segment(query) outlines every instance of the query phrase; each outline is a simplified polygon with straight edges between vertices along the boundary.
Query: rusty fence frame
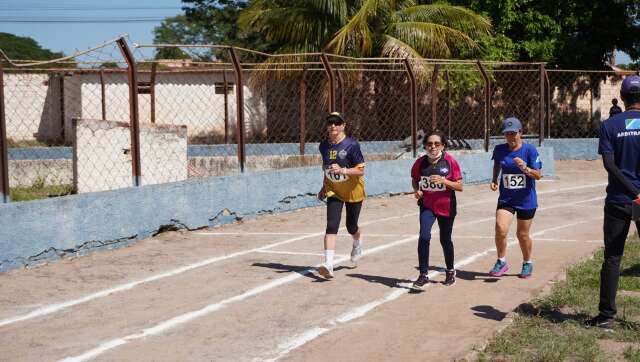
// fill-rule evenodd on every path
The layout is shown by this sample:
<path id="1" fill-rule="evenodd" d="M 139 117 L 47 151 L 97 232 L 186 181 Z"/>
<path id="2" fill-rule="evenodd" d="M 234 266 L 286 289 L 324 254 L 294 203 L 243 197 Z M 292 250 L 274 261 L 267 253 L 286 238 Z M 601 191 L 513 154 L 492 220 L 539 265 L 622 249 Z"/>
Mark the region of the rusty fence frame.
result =
<path id="1" fill-rule="evenodd" d="M 450 104 L 451 92 L 450 69 L 441 70 L 440 64 L 460 64 L 476 67 L 481 76 L 484 90 L 482 115 L 483 129 L 483 150 L 489 151 L 492 114 L 492 81 L 485 66 L 493 64 L 519 64 L 537 67 L 539 103 L 536 107 L 539 113 L 537 129 L 539 145 L 550 135 L 552 119 L 550 104 L 552 100 L 552 91 L 548 73 L 544 63 L 513 63 L 485 62 L 478 60 L 426 60 L 426 64 L 432 65 L 431 84 L 428 90 L 432 100 L 430 124 L 432 128 L 438 128 L 438 91 L 443 91 L 447 101 L 445 118 L 450 138 L 453 123 Z M 140 152 L 140 120 L 138 98 L 140 84 L 138 78 L 140 71 L 138 64 L 142 61 L 136 60 L 123 36 L 115 41 L 128 67 L 118 71 L 126 71 L 128 79 L 132 166 L 132 186 L 142 186 Z M 135 45 L 136 48 L 168 46 L 177 47 L 207 47 L 225 51 L 229 57 L 235 78 L 236 116 L 236 133 L 237 155 L 240 173 L 246 172 L 246 147 L 245 110 L 243 64 L 238 55 L 238 51 L 249 51 L 269 56 L 273 55 L 230 46 L 208 45 L 152 44 L 148 45 Z M 409 84 L 409 89 L 405 94 L 409 100 L 410 138 L 410 150 L 413 157 L 417 154 L 418 146 L 417 141 L 419 112 L 417 71 L 410 58 L 393 60 L 401 62 Z M 10 202 L 6 116 L 4 93 L 3 69 L 0 63 L 0 184 L 1 202 L 5 203 Z M 307 53 L 319 58 L 321 66 L 327 81 L 329 103 L 327 113 L 344 109 L 344 96 L 340 97 L 342 105 L 338 110 L 336 92 L 344 92 L 345 84 L 340 73 L 335 70 L 327 53 Z M 307 130 L 306 117 L 306 96 L 309 70 L 306 66 L 301 69 L 302 75 L 298 84 L 299 100 L 299 153 L 304 157 Z M 148 85 L 150 97 L 150 121 L 156 123 L 156 101 L 155 92 L 157 64 L 152 63 Z M 225 107 L 224 112 L 224 143 L 229 143 L 229 122 L 227 92 L 228 84 L 227 73 L 230 69 L 222 69 L 224 88 Z M 105 69 L 92 71 L 99 74 L 102 118 L 106 118 Z M 438 89 L 438 80 L 443 76 L 445 89 Z M 57 69 L 60 74 L 62 92 L 65 73 Z M 386 58 L 368 58 L 385 62 Z M 362 61 L 366 58 L 350 58 L 355 61 Z"/>

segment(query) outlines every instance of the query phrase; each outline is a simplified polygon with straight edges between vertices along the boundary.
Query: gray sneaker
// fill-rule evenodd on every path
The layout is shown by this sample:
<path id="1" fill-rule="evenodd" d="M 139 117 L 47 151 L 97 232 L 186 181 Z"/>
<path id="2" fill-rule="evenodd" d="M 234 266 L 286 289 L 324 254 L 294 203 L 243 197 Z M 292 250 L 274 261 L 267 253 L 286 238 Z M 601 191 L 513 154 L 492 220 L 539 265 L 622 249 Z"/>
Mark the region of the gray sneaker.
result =
<path id="1" fill-rule="evenodd" d="M 352 249 L 350 256 L 350 258 L 351 262 L 355 263 L 362 258 L 362 248 L 360 244 L 356 245 L 358 246 L 353 246 Z"/>

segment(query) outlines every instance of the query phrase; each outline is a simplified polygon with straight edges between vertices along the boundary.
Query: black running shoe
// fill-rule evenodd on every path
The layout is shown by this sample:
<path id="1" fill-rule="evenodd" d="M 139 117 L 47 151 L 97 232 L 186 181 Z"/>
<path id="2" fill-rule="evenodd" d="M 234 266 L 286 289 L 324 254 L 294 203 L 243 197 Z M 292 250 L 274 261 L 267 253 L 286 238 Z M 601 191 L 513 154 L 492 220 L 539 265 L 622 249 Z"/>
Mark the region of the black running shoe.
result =
<path id="1" fill-rule="evenodd" d="M 417 289 L 422 290 L 425 285 L 429 283 L 429 279 L 427 275 L 428 274 L 420 274 L 417 280 L 414 282 L 412 287 L 415 289 Z"/>
<path id="2" fill-rule="evenodd" d="M 615 320 L 612 318 L 607 317 L 600 315 L 590 319 L 585 322 L 585 326 L 588 328 L 592 327 L 596 327 L 601 328 L 607 330 L 613 330 L 613 329 L 615 325 Z"/>
<path id="3" fill-rule="evenodd" d="M 456 282 L 456 271 L 455 269 L 453 270 L 446 270 L 446 277 L 444 282 L 442 283 L 447 286 L 451 286 L 455 284 Z"/>

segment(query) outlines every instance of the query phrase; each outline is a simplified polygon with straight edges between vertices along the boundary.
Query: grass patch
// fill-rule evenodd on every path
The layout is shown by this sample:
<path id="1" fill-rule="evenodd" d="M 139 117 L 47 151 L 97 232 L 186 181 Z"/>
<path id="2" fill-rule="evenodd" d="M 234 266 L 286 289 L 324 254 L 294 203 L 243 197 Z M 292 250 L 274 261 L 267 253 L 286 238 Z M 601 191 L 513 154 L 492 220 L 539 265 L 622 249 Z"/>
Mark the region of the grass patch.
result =
<path id="1" fill-rule="evenodd" d="M 597 329 L 588 329 L 583 326 L 584 321 L 598 313 L 600 267 L 603 261 L 603 250 L 597 251 L 593 258 L 570 268 L 567 272 L 567 280 L 554 285 L 549 295 L 529 303 L 521 305 L 516 311 L 513 323 L 490 341 L 486 349 L 477 357 L 482 361 L 506 360 L 511 361 L 559 361 L 572 360 L 605 361 L 616 359 L 623 359 L 640 362 L 640 292 L 640 241 L 637 235 L 627 241 L 623 260 L 617 300 L 618 312 L 618 326 L 613 333 Z M 622 353 L 602 350 L 598 340 L 611 339 L 618 342 L 633 343 Z"/>
<path id="2" fill-rule="evenodd" d="M 70 146 L 70 144 L 67 144 L 63 141 L 52 140 L 52 141 L 27 140 L 16 140 L 9 138 L 7 141 L 7 148 L 22 148 L 45 147 L 66 146 Z"/>
<path id="3" fill-rule="evenodd" d="M 636 362 L 640 362 L 640 348 L 629 347 L 624 353 L 624 358 L 629 361 Z"/>
<path id="4" fill-rule="evenodd" d="M 37 178 L 31 187 L 18 187 L 10 188 L 10 194 L 11 200 L 16 202 L 21 201 L 26 201 L 67 195 L 75 193 L 75 188 L 71 184 L 53 185 L 46 185 L 43 178 Z"/>

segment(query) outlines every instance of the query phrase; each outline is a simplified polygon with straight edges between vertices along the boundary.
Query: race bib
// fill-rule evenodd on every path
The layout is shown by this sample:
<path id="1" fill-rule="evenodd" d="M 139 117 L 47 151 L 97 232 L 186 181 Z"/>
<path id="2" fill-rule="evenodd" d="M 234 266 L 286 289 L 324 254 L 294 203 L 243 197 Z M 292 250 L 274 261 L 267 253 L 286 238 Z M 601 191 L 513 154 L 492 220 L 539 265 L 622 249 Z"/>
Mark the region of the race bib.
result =
<path id="1" fill-rule="evenodd" d="M 447 188 L 446 187 L 443 183 L 439 184 L 429 181 L 429 177 L 427 176 L 422 176 L 420 181 L 419 184 L 420 190 L 424 192 L 432 192 L 443 191 Z"/>
<path id="2" fill-rule="evenodd" d="M 325 171 L 325 177 L 331 181 L 337 183 L 346 181 L 349 179 L 348 175 L 332 173 L 328 172 L 331 170 L 327 169 Z"/>
<path id="3" fill-rule="evenodd" d="M 522 174 L 504 174 L 503 177 L 503 184 L 504 188 L 509 189 L 522 189 L 526 188 L 526 175 Z"/>

